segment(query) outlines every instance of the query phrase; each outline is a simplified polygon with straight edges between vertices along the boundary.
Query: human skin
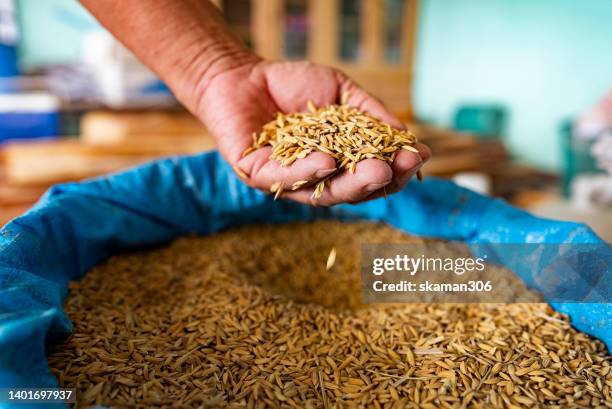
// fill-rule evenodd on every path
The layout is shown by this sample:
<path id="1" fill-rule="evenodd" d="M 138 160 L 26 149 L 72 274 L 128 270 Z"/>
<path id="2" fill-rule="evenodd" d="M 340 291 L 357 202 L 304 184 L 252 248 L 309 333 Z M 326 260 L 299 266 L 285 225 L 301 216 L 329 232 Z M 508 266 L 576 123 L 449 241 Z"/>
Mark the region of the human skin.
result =
<path id="1" fill-rule="evenodd" d="M 279 162 L 270 159 L 271 147 L 261 148 L 242 158 L 242 152 L 252 144 L 252 133 L 257 132 L 280 111 L 286 113 L 306 111 L 308 99 L 321 106 L 337 103 L 344 92 L 349 92 L 348 104 L 360 108 L 399 129 L 404 125 L 388 111 L 381 102 L 366 92 L 343 73 L 330 67 L 304 62 L 265 61 L 254 54 L 232 34 L 215 6 L 204 0 L 81 0 L 82 4 L 119 40 L 170 87 L 180 102 L 205 124 L 215 139 L 221 154 L 229 163 L 248 176 L 242 179 L 251 186 L 266 191 L 277 181 L 288 187 L 298 180 L 310 181 L 299 190 L 282 193 L 283 197 L 304 203 L 327 206 L 347 202 L 353 203 L 393 193 L 403 188 L 432 154 L 424 144 L 418 144 L 419 154 L 401 149 L 391 165 L 377 159 L 367 159 L 358 163 L 354 174 L 344 171 L 333 177 L 333 181 L 319 199 L 312 198 L 313 184 L 335 170 L 335 160 L 323 152 L 314 152 L 286 167 L 281 167 Z"/>

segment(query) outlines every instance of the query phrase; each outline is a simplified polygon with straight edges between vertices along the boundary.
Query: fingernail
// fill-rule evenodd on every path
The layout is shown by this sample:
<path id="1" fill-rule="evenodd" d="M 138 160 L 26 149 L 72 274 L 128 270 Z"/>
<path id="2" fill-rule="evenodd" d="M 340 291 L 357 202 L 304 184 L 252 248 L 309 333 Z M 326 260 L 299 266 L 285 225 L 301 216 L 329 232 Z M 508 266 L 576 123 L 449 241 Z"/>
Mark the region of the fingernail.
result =
<path id="1" fill-rule="evenodd" d="M 365 191 L 369 193 L 375 192 L 376 191 L 380 189 L 389 184 L 389 182 L 385 183 L 379 183 L 369 184 L 365 186 Z"/>
<path id="2" fill-rule="evenodd" d="M 334 172 L 335 170 L 336 172 L 336 168 L 332 168 L 330 169 L 324 169 L 316 171 L 314 175 L 316 179 L 320 179 L 328 176 Z"/>

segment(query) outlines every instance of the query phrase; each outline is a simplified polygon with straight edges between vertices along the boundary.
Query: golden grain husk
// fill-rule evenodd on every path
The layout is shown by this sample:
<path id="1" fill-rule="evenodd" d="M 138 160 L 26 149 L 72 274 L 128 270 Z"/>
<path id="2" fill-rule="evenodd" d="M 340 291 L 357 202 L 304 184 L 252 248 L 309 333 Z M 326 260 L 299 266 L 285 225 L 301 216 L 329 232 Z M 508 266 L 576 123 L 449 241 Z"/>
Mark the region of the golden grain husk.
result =
<path id="1" fill-rule="evenodd" d="M 71 285 L 65 308 L 75 327 L 68 342 L 50 348 L 48 362 L 61 387 L 77 388 L 78 407 L 97 405 L 137 408 L 162 407 L 197 408 L 351 408 L 519 408 L 529 406 L 544 408 L 608 408 L 612 399 L 611 358 L 603 344 L 572 328 L 566 317 L 542 303 L 498 304 L 399 304 L 361 305 L 359 252 L 363 243 L 407 243 L 424 241 L 381 224 L 321 221 L 271 226 L 252 226 L 233 229 L 208 237 L 189 237 L 177 240 L 168 247 L 117 256 L 92 270 L 84 279 Z M 503 287 L 508 291 L 529 292 L 518 278 L 511 275 Z M 337 250 L 332 271 L 325 271 L 331 247 Z"/>
<path id="2" fill-rule="evenodd" d="M 417 138 L 407 130 L 397 130 L 375 117 L 345 103 L 317 108 L 311 100 L 307 102 L 308 111 L 303 113 L 293 113 L 289 114 L 277 113 L 276 119 L 264 125 L 260 133 L 253 135 L 253 143 L 242 155 L 246 155 L 256 149 L 266 146 L 272 146 L 271 159 L 279 161 L 283 166 L 287 166 L 315 151 L 326 153 L 335 159 L 338 170 L 346 170 L 355 174 L 357 163 L 365 159 L 378 159 L 392 164 L 398 151 L 405 150 L 418 153 L 416 148 Z M 327 183 L 320 183 L 315 186 L 313 197 L 319 199 Z M 325 179 L 330 180 L 337 172 Z M 343 96 L 343 100 L 348 100 L 348 96 Z"/>

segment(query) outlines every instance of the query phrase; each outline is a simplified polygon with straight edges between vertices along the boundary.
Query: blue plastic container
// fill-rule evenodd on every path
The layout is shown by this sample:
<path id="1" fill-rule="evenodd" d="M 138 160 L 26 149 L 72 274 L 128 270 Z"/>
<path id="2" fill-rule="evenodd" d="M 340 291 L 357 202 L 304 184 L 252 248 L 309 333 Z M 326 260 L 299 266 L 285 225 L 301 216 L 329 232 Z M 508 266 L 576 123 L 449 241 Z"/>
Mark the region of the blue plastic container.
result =
<path id="1" fill-rule="evenodd" d="M 59 135 L 60 131 L 59 108 L 59 100 L 55 97 L 49 94 L 0 94 L 0 142 L 12 139 L 26 139 L 42 137 L 51 137 Z"/>
<path id="2" fill-rule="evenodd" d="M 0 77 L 13 77 L 18 75 L 17 54 L 16 47 L 5 44 L 0 43 Z"/>
<path id="3" fill-rule="evenodd" d="M 18 66 L 17 45 L 19 37 L 19 31 L 16 19 L 16 14 L 14 2 L 10 0 L 2 0 L 0 3 L 0 78 L 5 77 L 13 77 L 19 75 Z"/>

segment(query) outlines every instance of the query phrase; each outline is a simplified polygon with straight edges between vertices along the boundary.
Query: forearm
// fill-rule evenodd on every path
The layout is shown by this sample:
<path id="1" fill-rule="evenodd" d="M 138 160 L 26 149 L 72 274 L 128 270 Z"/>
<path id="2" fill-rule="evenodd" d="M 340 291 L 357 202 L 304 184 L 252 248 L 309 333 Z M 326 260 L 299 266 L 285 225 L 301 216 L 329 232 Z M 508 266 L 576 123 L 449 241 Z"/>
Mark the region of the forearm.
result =
<path id="1" fill-rule="evenodd" d="M 220 73 L 256 60 L 257 59 L 242 42 L 231 34 L 220 12 L 209 1 L 200 0 L 81 0 L 82 4 L 89 9 L 100 22 L 144 63 L 155 72 L 173 91 L 177 97 L 186 107 L 195 112 L 201 95 L 214 77 Z"/>

